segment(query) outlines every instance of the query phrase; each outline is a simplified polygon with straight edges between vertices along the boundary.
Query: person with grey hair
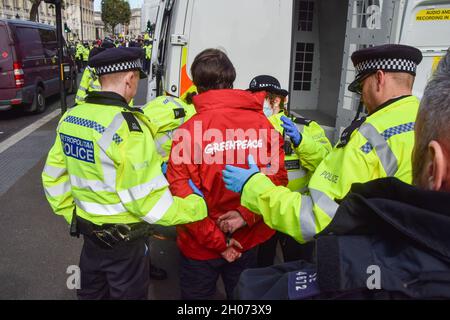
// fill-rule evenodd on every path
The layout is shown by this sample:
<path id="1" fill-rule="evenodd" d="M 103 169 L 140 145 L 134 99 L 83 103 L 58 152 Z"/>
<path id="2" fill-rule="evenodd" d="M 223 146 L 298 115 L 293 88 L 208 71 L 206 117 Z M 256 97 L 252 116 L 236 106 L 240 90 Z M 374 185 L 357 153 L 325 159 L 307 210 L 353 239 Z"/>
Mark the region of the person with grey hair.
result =
<path id="1" fill-rule="evenodd" d="M 450 50 L 446 56 L 442 59 L 433 77 L 426 87 L 420 106 L 416 122 L 416 141 L 413 159 L 413 179 L 415 184 L 424 188 L 434 190 L 439 190 L 450 192 Z"/>
<path id="2" fill-rule="evenodd" d="M 315 264 L 299 261 L 266 268 L 246 270 L 241 276 L 236 291 L 237 298 L 242 299 L 444 299 L 450 298 L 450 174 L 450 50 L 441 61 L 433 77 L 428 83 L 421 101 L 416 122 L 415 138 L 416 142 L 413 154 L 413 166 L 414 186 L 392 177 L 352 185 L 350 192 L 342 201 L 332 222 L 317 236 Z"/>

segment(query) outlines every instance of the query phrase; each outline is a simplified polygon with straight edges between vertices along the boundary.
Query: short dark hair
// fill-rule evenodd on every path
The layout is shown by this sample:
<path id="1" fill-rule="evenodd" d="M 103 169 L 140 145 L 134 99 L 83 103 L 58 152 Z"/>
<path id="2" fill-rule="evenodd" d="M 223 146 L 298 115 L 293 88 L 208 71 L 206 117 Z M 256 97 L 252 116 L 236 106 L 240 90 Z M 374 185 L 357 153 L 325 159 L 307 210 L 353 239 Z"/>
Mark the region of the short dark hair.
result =
<path id="1" fill-rule="evenodd" d="M 193 78 L 193 82 L 196 86 L 199 93 L 202 93 L 209 90 L 218 89 L 228 89 L 233 88 L 233 83 L 236 77 L 236 72 L 233 65 L 225 53 L 217 49 L 206 49 L 196 56 L 191 66 L 191 73 Z"/>

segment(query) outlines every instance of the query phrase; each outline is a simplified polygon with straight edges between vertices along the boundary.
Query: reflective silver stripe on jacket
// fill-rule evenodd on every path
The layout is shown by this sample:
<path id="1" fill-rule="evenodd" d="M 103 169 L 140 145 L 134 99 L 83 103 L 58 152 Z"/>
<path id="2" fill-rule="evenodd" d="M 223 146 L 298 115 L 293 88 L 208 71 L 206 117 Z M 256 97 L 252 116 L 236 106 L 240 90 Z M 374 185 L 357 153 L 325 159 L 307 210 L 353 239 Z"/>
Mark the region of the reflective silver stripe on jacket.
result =
<path id="1" fill-rule="evenodd" d="M 308 173 L 302 168 L 298 169 L 297 169 L 290 171 L 289 169 L 288 174 L 288 180 L 291 181 L 303 178 Z"/>
<path id="2" fill-rule="evenodd" d="M 50 165 L 46 164 L 44 168 L 43 172 L 49 176 L 55 179 L 57 179 L 67 172 L 66 168 L 55 167 Z"/>
<path id="3" fill-rule="evenodd" d="M 308 241 L 313 239 L 313 238 L 316 233 L 316 225 L 315 218 L 313 210 L 313 203 L 311 197 L 306 195 L 301 195 L 301 206 L 299 218 L 300 228 L 302 237 L 304 241 Z"/>
<path id="4" fill-rule="evenodd" d="M 84 101 L 85 97 L 86 96 L 81 97 L 83 96 L 76 95 L 76 99 L 75 97 L 76 101 Z"/>
<path id="5" fill-rule="evenodd" d="M 313 201 L 315 205 L 316 205 L 321 209 L 322 209 L 332 220 L 339 206 L 336 202 L 331 199 L 328 195 L 321 191 L 313 189 L 310 189 L 310 193 Z"/>
<path id="6" fill-rule="evenodd" d="M 385 171 L 388 176 L 394 176 L 398 169 L 398 164 L 397 159 L 389 146 L 387 142 L 384 138 L 376 129 L 371 123 L 365 123 L 360 127 L 359 131 L 368 141 L 372 145 L 376 152 Z"/>
<path id="7" fill-rule="evenodd" d="M 87 94 L 87 88 L 85 87 L 80 84 L 77 93 L 75 100 L 78 101 L 84 101 Z"/>
<path id="8" fill-rule="evenodd" d="M 67 181 L 51 187 L 44 187 L 45 192 L 48 197 L 57 197 L 65 194 L 66 193 L 71 191 L 71 184 L 68 182 L 70 181 Z"/>
<path id="9" fill-rule="evenodd" d="M 105 182 L 98 180 L 91 180 L 82 178 L 74 175 L 70 175 L 70 182 L 72 186 L 83 189 L 88 189 L 95 192 L 100 192 L 104 191 L 111 192 L 115 192 L 115 185 L 110 185 L 105 183 Z"/>
<path id="10" fill-rule="evenodd" d="M 155 140 L 156 148 L 159 155 L 164 158 L 164 157 L 168 156 L 167 152 L 165 151 L 163 147 L 166 142 L 171 140 L 172 138 L 170 133 L 168 132 L 162 134 L 162 136 Z"/>
<path id="11" fill-rule="evenodd" d="M 116 171 L 114 163 L 106 153 L 106 151 L 117 136 L 115 134 L 124 121 L 123 114 L 118 113 L 107 128 L 103 132 L 102 136 L 97 142 L 100 148 L 100 155 L 99 155 L 104 178 L 101 180 L 92 180 L 79 177 L 74 175 L 70 175 L 70 181 L 73 186 L 78 188 L 87 189 L 96 192 L 106 191 L 107 192 L 116 192 Z"/>
<path id="12" fill-rule="evenodd" d="M 313 189 L 309 189 L 310 193 L 310 196 L 306 195 L 301 195 L 301 205 L 299 215 L 299 220 L 301 232 L 304 241 L 312 240 L 316 233 L 317 228 L 316 224 L 316 220 L 314 212 L 314 205 L 318 206 L 322 210 L 332 219 L 333 219 L 338 208 L 338 204 L 334 201 L 327 195 L 321 191 Z"/>
<path id="13" fill-rule="evenodd" d="M 169 185 L 169 184 L 163 174 L 152 179 L 150 182 L 133 187 L 129 189 L 118 192 L 120 198 L 122 203 L 126 203 L 138 200 L 147 196 L 154 190 L 160 189 Z"/>
<path id="14" fill-rule="evenodd" d="M 184 109 L 184 107 L 177 101 L 172 97 L 171 96 L 167 96 L 167 99 L 172 102 L 178 107 Z"/>
<path id="15" fill-rule="evenodd" d="M 148 213 L 142 219 L 147 222 L 151 224 L 154 223 L 158 221 L 163 217 L 174 201 L 169 189 L 167 189 L 162 196 Z"/>
<path id="16" fill-rule="evenodd" d="M 86 90 L 88 89 L 80 84 L 79 86 L 79 90 L 83 91 L 84 92 L 88 91 Z"/>
<path id="17" fill-rule="evenodd" d="M 113 119 L 110 124 L 104 131 L 101 138 L 99 139 L 97 143 L 100 147 L 102 150 L 106 152 L 110 145 L 114 140 L 115 135 L 125 120 L 122 114 L 123 113 L 118 113 Z"/>
<path id="18" fill-rule="evenodd" d="M 116 169 L 114 163 L 110 157 L 108 156 L 106 152 L 116 136 L 116 133 L 121 126 L 125 120 L 122 113 L 118 113 L 114 118 L 110 124 L 105 130 L 101 138 L 97 142 L 100 148 L 100 155 L 99 155 L 102 166 L 103 172 L 103 179 L 105 184 L 109 186 L 115 190 L 116 184 Z"/>
<path id="19" fill-rule="evenodd" d="M 115 215 L 127 212 L 126 208 L 120 203 L 112 204 L 101 204 L 92 202 L 80 201 L 81 200 L 75 198 L 74 200 L 77 206 L 84 211 L 90 213 L 88 214 L 97 215 L 108 215 L 106 216 Z"/>

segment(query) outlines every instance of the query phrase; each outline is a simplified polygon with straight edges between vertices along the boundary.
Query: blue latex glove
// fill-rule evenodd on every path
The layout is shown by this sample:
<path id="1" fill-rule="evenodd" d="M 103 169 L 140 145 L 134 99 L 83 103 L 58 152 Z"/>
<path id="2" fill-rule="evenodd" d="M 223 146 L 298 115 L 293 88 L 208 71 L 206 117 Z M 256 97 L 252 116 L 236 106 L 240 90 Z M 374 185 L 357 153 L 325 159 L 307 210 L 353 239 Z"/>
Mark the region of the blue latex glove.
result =
<path id="1" fill-rule="evenodd" d="M 301 142 L 302 138 L 301 134 L 298 130 L 295 124 L 292 120 L 285 116 L 282 116 L 281 119 L 283 123 L 281 125 L 285 130 L 285 132 L 290 138 L 294 145 L 294 147 L 298 147 Z"/>
<path id="2" fill-rule="evenodd" d="M 225 183 L 226 188 L 234 192 L 241 193 L 243 188 L 243 187 L 250 177 L 259 172 L 259 169 L 255 162 L 254 158 L 249 154 L 248 159 L 249 169 L 246 169 L 229 165 L 226 165 L 225 170 L 222 171 L 223 175 L 223 179 Z"/>
<path id="3" fill-rule="evenodd" d="M 162 173 L 165 175 L 166 175 L 168 166 L 166 162 L 163 162 L 161 166 Z"/>
<path id="4" fill-rule="evenodd" d="M 193 182 L 190 178 L 188 182 L 194 193 L 202 197 L 203 199 L 204 197 L 204 195 L 200 190 Z"/>

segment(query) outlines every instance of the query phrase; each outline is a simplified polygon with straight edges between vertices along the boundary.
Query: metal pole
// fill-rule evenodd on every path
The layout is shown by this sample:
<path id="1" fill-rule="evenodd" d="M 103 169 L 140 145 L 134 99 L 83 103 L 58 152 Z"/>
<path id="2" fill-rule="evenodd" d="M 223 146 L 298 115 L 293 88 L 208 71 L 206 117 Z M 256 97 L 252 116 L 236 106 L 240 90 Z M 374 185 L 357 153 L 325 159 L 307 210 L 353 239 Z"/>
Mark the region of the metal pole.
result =
<path id="1" fill-rule="evenodd" d="M 81 35 L 81 39 L 82 43 L 84 41 L 83 34 L 83 19 L 82 4 L 82 0 L 80 0 L 80 25 Z"/>
<path id="2" fill-rule="evenodd" d="M 64 84 L 63 48 L 62 24 L 61 1 L 60 0 L 55 1 L 56 19 L 56 27 L 58 47 L 58 54 L 59 70 L 60 78 L 59 85 L 61 105 L 61 111 L 63 115 L 67 109 L 66 102 L 66 98 Z"/>

